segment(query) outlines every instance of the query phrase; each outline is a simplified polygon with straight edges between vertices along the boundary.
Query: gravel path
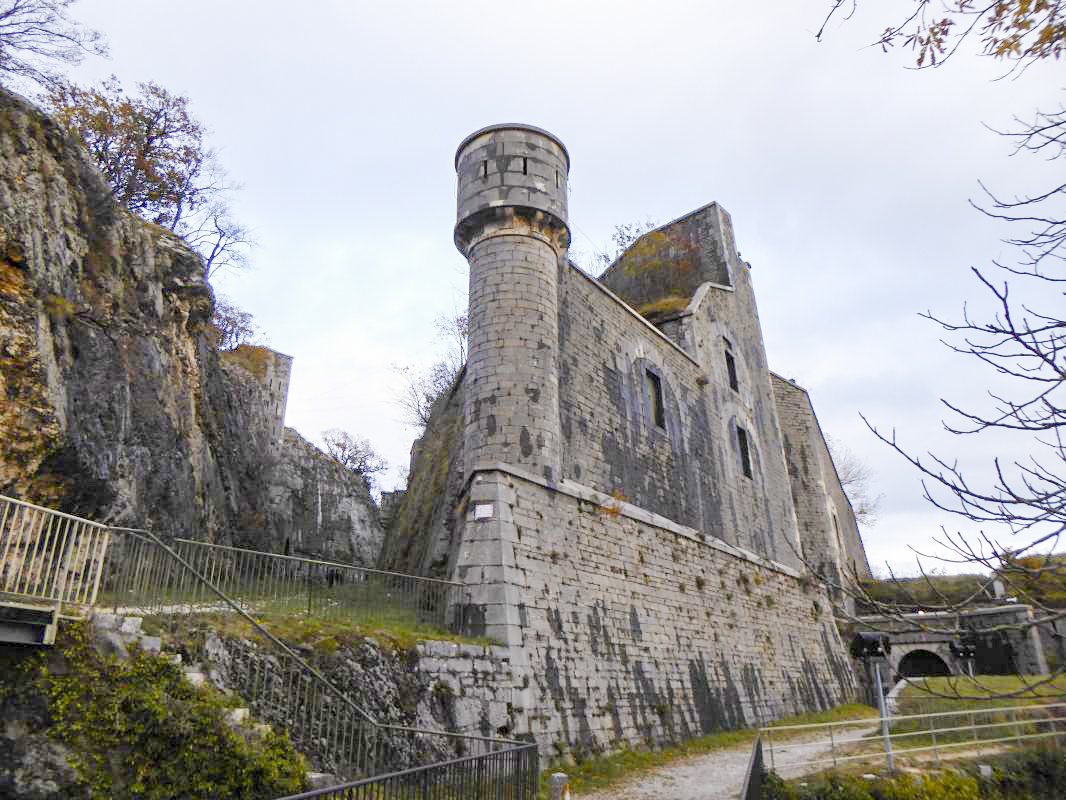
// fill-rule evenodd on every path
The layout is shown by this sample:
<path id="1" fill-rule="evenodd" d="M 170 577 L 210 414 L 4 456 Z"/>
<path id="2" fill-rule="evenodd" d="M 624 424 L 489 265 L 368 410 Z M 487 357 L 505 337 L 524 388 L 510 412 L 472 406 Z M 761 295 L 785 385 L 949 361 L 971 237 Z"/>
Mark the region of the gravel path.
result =
<path id="1" fill-rule="evenodd" d="M 574 800 L 738 800 L 751 756 L 752 744 L 746 744 L 684 759 L 604 790 L 574 795 Z M 814 736 L 789 738 L 788 761 L 814 760 L 830 753 L 825 732 Z M 778 769 L 779 775 L 792 779 L 808 772 L 818 771 L 819 767 L 808 768 Z M 875 730 L 863 722 L 863 727 L 850 730 L 848 734 L 857 735 Z M 768 761 L 770 755 L 764 751 Z"/>

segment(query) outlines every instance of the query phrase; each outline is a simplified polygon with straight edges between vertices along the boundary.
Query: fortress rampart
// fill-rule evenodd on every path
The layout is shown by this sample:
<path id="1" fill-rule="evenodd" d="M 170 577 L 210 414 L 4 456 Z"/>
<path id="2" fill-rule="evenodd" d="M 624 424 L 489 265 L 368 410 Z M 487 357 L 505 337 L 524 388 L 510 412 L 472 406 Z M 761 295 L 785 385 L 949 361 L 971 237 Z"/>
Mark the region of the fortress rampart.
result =
<path id="1" fill-rule="evenodd" d="M 809 404 L 780 404 L 765 353 L 748 265 L 738 258 L 728 213 L 712 203 L 639 238 L 597 281 L 569 262 L 566 187 L 570 156 L 556 136 L 530 126 L 502 125 L 484 129 L 465 139 L 457 153 L 458 207 L 455 242 L 470 263 L 469 354 L 466 370 L 417 450 L 405 503 L 425 503 L 425 514 L 402 508 L 396 519 L 433 520 L 431 535 L 393 530 L 386 552 L 467 585 L 461 613 L 467 632 L 495 638 L 506 652 L 507 673 L 495 677 L 497 698 L 508 703 L 508 733 L 534 736 L 549 754 L 601 752 L 627 745 L 656 745 L 829 706 L 852 698 L 857 686 L 835 625 L 831 598 L 805 567 L 804 555 L 839 564 L 865 559 L 857 536 L 835 550 L 829 514 L 818 516 L 803 510 L 835 502 L 835 471 L 810 482 L 794 481 L 785 430 L 804 430 L 804 447 L 822 439 Z"/>

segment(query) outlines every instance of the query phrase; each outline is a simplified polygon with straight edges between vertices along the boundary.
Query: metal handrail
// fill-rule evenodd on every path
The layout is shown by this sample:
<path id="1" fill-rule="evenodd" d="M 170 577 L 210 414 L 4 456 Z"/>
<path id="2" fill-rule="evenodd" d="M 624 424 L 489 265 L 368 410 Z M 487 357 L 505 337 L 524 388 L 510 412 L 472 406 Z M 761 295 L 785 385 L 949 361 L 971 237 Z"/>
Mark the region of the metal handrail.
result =
<path id="1" fill-rule="evenodd" d="M 6 496 L 0 495 L 0 593 L 54 608 L 61 617 L 78 618 L 85 616 L 96 600 L 110 537 L 109 528 L 104 525 Z"/>
<path id="2" fill-rule="evenodd" d="M 340 562 L 277 554 L 187 539 L 175 539 L 173 548 L 234 599 L 263 608 L 266 603 L 285 613 L 299 612 L 312 616 L 354 622 L 376 620 L 382 617 L 455 631 L 459 629 L 463 583 L 372 569 Z"/>
<path id="3" fill-rule="evenodd" d="M 399 771 L 279 798 L 278 800 L 368 800 L 379 800 L 383 789 L 392 800 L 419 799 L 431 797 L 424 790 L 433 784 L 419 777 L 428 777 L 431 772 L 461 775 L 484 761 L 486 756 L 465 757 Z M 508 786 L 492 785 L 497 776 L 490 773 L 487 777 L 492 800 L 531 800 L 536 794 L 538 781 L 535 769 L 527 771 L 527 785 L 513 783 Z M 495 760 L 508 759 L 516 763 L 512 772 L 521 772 L 522 762 L 529 761 L 534 768 L 538 759 L 536 743 L 525 743 L 517 747 L 489 755 Z M 465 799 L 471 796 L 482 796 L 476 793 L 456 796 Z M 453 796 L 434 793 L 432 797 Z M 445 783 L 461 782 L 454 779 Z"/>
<path id="4" fill-rule="evenodd" d="M 766 735 L 771 769 L 820 767 L 825 765 L 887 757 L 890 749 L 847 754 L 845 746 L 862 742 L 873 745 L 882 743 L 866 736 L 842 739 L 832 736 L 833 730 L 860 725 L 895 725 L 901 722 L 930 722 L 929 727 L 920 727 L 914 730 L 892 731 L 887 736 L 892 742 L 926 736 L 932 736 L 932 744 L 898 748 L 893 744 L 891 751 L 894 756 L 910 753 L 933 752 L 939 760 L 939 751 L 963 747 L 984 747 L 990 745 L 1062 737 L 1066 732 L 1056 728 L 1062 717 L 1046 716 L 1047 711 L 1066 708 L 1066 702 L 1031 703 L 1023 706 L 1011 705 L 873 718 L 863 720 L 762 727 L 759 732 Z M 815 731 L 820 729 L 829 731 L 828 739 L 776 744 L 773 740 L 773 733 Z M 808 748 L 819 743 L 830 751 L 830 756 L 778 763 L 778 757 L 798 748 Z M 935 723 L 952 717 L 968 717 L 971 721 L 966 725 L 951 724 L 947 727 L 937 727 Z M 1012 727 L 1016 730 L 1010 735 L 982 738 L 981 732 Z M 938 741 L 938 736 L 973 732 L 973 737 L 958 741 Z M 1009 719 L 977 722 L 981 715 L 1010 715 Z M 1048 731 L 1024 732 L 1025 726 L 1048 725 Z"/>
<path id="5" fill-rule="evenodd" d="M 294 734 L 297 744 L 321 748 L 324 739 L 329 770 L 342 777 L 371 776 L 396 764 L 387 763 L 389 753 L 395 755 L 404 748 L 415 751 L 434 737 L 438 746 L 446 750 L 481 753 L 528 746 L 527 742 L 386 724 L 349 698 L 345 692 L 263 625 L 232 596 L 186 558 L 150 531 L 142 529 L 112 528 L 113 532 L 147 543 L 166 556 L 163 561 L 145 552 L 137 553 L 137 557 L 124 559 L 124 567 L 136 572 L 130 592 L 119 589 L 115 594 L 116 612 L 120 603 L 133 603 L 136 611 L 162 614 L 174 624 L 202 613 L 215 613 L 221 606 L 234 612 L 257 633 L 278 649 L 298 672 L 316 682 L 324 693 L 354 714 L 367 728 L 359 731 L 338 717 L 338 709 L 312 687 L 302 686 L 300 675 L 278 668 L 284 693 L 297 695 L 289 704 L 289 713 L 299 717 L 299 732 Z M 278 698 L 278 680 L 263 677 L 264 666 L 261 662 L 247 671 L 245 691 L 238 691 L 260 716 L 268 715 Z M 194 602 L 186 602 L 188 593 L 198 588 L 209 590 L 218 603 L 203 603 L 203 592 L 194 592 Z M 183 602 L 172 603 L 169 591 L 174 591 Z M 187 544 L 203 545 L 192 540 L 181 540 Z M 174 568 L 176 563 L 187 575 Z"/>
<path id="6" fill-rule="evenodd" d="M 421 582 L 442 584 L 452 587 L 461 588 L 465 584 L 444 579 L 410 575 L 411 574 L 379 570 L 362 566 L 297 556 L 272 553 L 244 548 L 175 537 L 174 541 L 219 550 L 243 553 L 258 556 L 268 556 L 275 559 L 291 561 L 337 568 L 354 569 L 364 573 L 401 578 L 412 578 Z"/>

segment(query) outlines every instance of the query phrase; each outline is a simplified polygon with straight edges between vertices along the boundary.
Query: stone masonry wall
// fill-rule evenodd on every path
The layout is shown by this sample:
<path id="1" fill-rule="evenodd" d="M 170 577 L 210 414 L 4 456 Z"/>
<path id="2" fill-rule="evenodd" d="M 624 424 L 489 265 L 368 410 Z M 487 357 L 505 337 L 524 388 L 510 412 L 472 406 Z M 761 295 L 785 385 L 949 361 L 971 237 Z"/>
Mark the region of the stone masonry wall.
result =
<path id="1" fill-rule="evenodd" d="M 735 290 L 706 285 L 693 299 L 689 311 L 681 321 L 685 350 L 642 319 L 598 283 L 573 268 L 561 288 L 559 386 L 564 476 L 719 538 L 787 564 L 798 565 L 798 536 L 780 430 L 747 265 L 734 264 Z M 651 371 L 662 386 L 665 428 L 654 424 L 647 375 Z M 728 340 L 738 379 L 737 389 L 731 386 L 724 358 Z M 744 429 L 752 474 L 744 474 L 738 428 Z"/>
<path id="2" fill-rule="evenodd" d="M 532 676 L 529 694 L 519 701 L 526 716 L 516 715 L 515 734 L 532 734 L 551 754 L 600 752 L 626 745 L 658 746 L 716 730 L 735 728 L 808 710 L 821 709 L 850 699 L 856 687 L 824 591 L 799 573 L 567 480 L 553 487 L 534 475 L 509 470 L 478 474 L 470 488 L 457 574 L 469 587 L 471 633 L 487 633 L 511 645 L 513 671 Z"/>
<path id="3" fill-rule="evenodd" d="M 868 563 L 851 506 L 840 484 L 828 448 L 806 391 L 788 380 L 772 375 L 778 413 L 784 433 L 784 447 L 793 488 L 792 492 L 805 557 L 813 570 L 839 584 L 850 576 L 871 577 Z M 848 604 L 850 613 L 854 611 L 854 600 L 847 601 L 843 592 L 835 599 Z"/>

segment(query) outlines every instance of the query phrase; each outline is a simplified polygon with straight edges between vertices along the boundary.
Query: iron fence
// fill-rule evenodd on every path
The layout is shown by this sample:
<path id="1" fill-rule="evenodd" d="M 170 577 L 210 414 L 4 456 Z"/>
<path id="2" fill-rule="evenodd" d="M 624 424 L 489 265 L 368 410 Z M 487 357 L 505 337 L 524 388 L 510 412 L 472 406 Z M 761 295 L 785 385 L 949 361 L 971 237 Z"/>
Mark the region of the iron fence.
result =
<path id="1" fill-rule="evenodd" d="M 884 761 L 891 767 L 897 757 L 908 756 L 921 760 L 930 759 L 937 763 L 954 753 L 991 751 L 1016 747 L 1035 741 L 1052 739 L 1057 744 L 1060 737 L 1066 736 L 1066 703 L 1037 703 L 885 717 L 868 720 L 801 725 L 764 727 L 760 729 L 770 768 L 784 776 L 807 773 L 852 763 Z"/>
<path id="2" fill-rule="evenodd" d="M 179 539 L 171 548 L 149 531 L 112 528 L 0 495 L 0 595 L 61 605 L 73 616 L 82 616 L 94 606 L 143 617 L 184 642 L 218 633 L 215 646 L 226 647 L 225 676 L 210 675 L 237 692 L 260 719 L 284 730 L 317 767 L 352 783 L 312 793 L 308 797 L 533 800 L 539 776 L 536 744 L 380 723 L 294 649 L 257 620 L 256 616 L 412 623 L 448 627 L 450 610 L 459 606 L 461 584 Z"/>
<path id="3" fill-rule="evenodd" d="M 258 618 L 270 613 L 273 621 L 310 614 L 353 614 L 356 610 L 352 603 L 328 602 L 328 570 L 346 566 L 182 540 L 173 549 L 148 532 L 116 529 L 111 568 L 106 570 L 101 596 L 115 613 L 142 615 L 176 638 L 189 643 L 220 631 L 234 634 L 216 642 L 227 650 L 215 670 L 217 680 L 238 693 L 259 719 L 284 730 L 319 769 L 349 779 L 370 777 L 378 774 L 461 757 L 484 757 L 520 744 L 512 741 L 383 724 L 269 629 Z M 324 581 L 306 594 L 308 576 Z M 419 605 L 407 607 L 410 619 L 416 619 Z M 358 571 L 389 577 L 407 577 L 354 568 Z M 430 603 L 444 602 L 444 592 L 431 597 Z M 449 589 L 455 586 L 438 580 L 428 582 Z"/>
<path id="4" fill-rule="evenodd" d="M 536 797 L 539 780 L 537 748 L 535 744 L 522 744 L 481 757 L 467 757 L 397 772 L 286 797 L 280 800 L 530 800 Z"/>
<path id="5" fill-rule="evenodd" d="M 23 602 L 38 603 L 57 609 L 60 616 L 75 618 L 83 617 L 95 602 L 110 538 L 109 529 L 105 526 L 5 496 L 0 496 L 0 594 Z"/>
<path id="6" fill-rule="evenodd" d="M 324 620 L 343 620 L 355 623 L 429 626 L 444 630 L 457 630 L 456 612 L 460 607 L 462 583 L 382 571 L 341 563 L 269 553 L 178 538 L 171 548 L 197 572 L 244 609 L 259 614 L 297 614 Z M 177 571 L 170 556 L 142 538 L 120 543 L 127 552 L 115 560 L 116 568 L 108 577 L 104 596 L 110 605 L 128 606 L 132 597 L 147 597 L 157 605 L 160 599 L 177 610 L 217 602 L 217 598 L 206 584 L 191 578 L 192 573 Z"/>

